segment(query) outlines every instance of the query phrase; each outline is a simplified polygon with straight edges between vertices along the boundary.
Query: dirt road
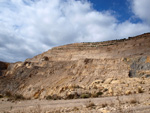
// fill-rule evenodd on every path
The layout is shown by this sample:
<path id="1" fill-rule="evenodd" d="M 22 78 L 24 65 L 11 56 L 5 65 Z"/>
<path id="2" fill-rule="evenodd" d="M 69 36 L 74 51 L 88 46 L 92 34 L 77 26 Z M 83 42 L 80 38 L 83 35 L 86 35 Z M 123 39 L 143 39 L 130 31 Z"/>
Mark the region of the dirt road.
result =
<path id="1" fill-rule="evenodd" d="M 150 113 L 150 99 L 149 101 L 150 96 L 147 94 L 137 94 L 139 95 L 122 96 L 116 97 L 112 97 L 94 98 L 84 99 L 66 100 L 33 100 L 17 101 L 11 102 L 6 99 L 1 99 L 0 102 L 0 113 L 9 112 L 14 113 L 18 113 L 22 112 L 24 113 L 28 112 L 37 113 L 43 113 L 62 112 L 78 112 L 80 113 L 82 111 L 83 113 L 88 111 L 90 113 L 96 113 L 94 112 L 100 113 L 104 113 L 102 112 L 109 113 L 115 113 L 120 111 L 127 112 L 132 112 L 134 111 L 136 113 Z"/>

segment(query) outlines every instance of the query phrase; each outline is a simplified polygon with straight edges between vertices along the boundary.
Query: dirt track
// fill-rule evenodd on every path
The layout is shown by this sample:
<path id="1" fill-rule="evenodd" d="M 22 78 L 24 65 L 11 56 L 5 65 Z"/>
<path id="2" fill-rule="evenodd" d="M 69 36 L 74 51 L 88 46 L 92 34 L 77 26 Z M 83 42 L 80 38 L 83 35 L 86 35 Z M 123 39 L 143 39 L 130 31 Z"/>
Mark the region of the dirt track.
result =
<path id="1" fill-rule="evenodd" d="M 114 113 L 119 112 L 119 110 L 126 113 L 150 113 L 150 104 L 149 97 L 147 94 L 137 95 L 123 96 L 117 97 L 113 97 L 95 98 L 85 99 L 67 100 L 44 100 L 35 100 L 17 101 L 14 102 L 6 101 L 6 99 L 1 99 L 0 102 L 0 113 L 9 112 L 13 113 L 17 113 L 24 112 L 22 113 L 30 112 L 34 113 L 41 112 L 46 113 L 44 112 L 50 113 L 58 111 L 61 112 L 83 112 L 83 113 L 88 111 L 90 113 L 98 112 L 103 113 L 104 111 L 107 113 Z M 89 103 L 94 103 L 94 107 L 92 106 L 88 106 L 91 104 Z M 131 102 L 133 99 L 137 101 L 133 103 Z M 73 109 L 78 108 L 76 111 Z M 104 106 L 105 105 L 107 106 Z"/>

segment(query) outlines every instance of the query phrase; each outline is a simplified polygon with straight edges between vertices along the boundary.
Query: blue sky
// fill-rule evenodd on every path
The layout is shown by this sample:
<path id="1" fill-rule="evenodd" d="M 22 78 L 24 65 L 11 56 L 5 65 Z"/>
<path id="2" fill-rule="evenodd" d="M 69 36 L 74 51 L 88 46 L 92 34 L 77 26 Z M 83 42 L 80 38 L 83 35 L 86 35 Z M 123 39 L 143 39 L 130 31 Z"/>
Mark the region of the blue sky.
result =
<path id="1" fill-rule="evenodd" d="M 128 8 L 129 2 L 126 0 L 91 0 L 89 1 L 93 4 L 93 8 L 97 10 L 98 11 L 108 11 L 108 10 L 117 15 L 120 22 L 122 22 L 130 18 L 131 14 L 129 6 Z"/>
<path id="2" fill-rule="evenodd" d="M 96 10 L 101 12 L 102 11 L 110 11 L 115 17 L 116 15 L 116 17 L 120 23 L 123 22 L 127 20 L 129 20 L 135 23 L 140 22 L 141 22 L 141 19 L 139 18 L 133 18 L 134 15 L 130 6 L 131 6 L 131 2 L 128 1 L 130 0 L 89 0 L 89 2 L 90 2 L 93 4 L 93 8 Z"/>
<path id="3" fill-rule="evenodd" d="M 95 42 L 125 38 L 137 35 L 148 32 L 150 32 L 150 17 L 149 13 L 150 9 L 149 4 L 150 4 L 150 0 L 0 0 L 0 61 L 6 61 L 10 62 L 23 61 L 36 55 L 48 50 L 53 47 L 70 43 L 81 42 Z"/>

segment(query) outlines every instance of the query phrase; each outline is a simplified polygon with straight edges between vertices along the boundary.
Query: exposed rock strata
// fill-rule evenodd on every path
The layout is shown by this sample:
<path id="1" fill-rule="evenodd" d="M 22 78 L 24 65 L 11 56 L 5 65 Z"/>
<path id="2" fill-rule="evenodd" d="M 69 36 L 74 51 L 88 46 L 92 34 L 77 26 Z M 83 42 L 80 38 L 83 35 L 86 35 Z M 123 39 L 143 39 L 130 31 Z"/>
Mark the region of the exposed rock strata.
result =
<path id="1" fill-rule="evenodd" d="M 117 84 L 121 82 L 122 78 L 125 80 L 131 77 L 150 77 L 150 34 L 144 34 L 139 36 L 126 39 L 110 41 L 105 42 L 85 43 L 77 43 L 53 48 L 45 53 L 35 56 L 34 58 L 28 59 L 24 62 L 20 62 L 9 65 L 7 69 L 3 75 L 0 79 L 0 92 L 4 94 L 7 90 L 13 93 L 19 93 L 24 94 L 22 95 L 26 97 L 37 98 L 44 98 L 49 95 L 54 95 L 56 94 L 60 96 L 65 98 L 66 95 L 73 94 L 77 92 L 81 94 L 85 93 L 91 90 L 90 95 L 94 92 L 98 93 L 99 91 L 103 91 L 104 96 L 111 95 L 113 86 L 108 84 Z M 131 92 L 126 89 L 123 94 L 127 93 L 127 94 Z M 99 85 L 94 85 L 95 81 L 99 81 Z M 2 66 L 0 72 L 3 72 L 1 71 L 6 66 Z M 127 83 L 124 84 L 127 85 Z"/>

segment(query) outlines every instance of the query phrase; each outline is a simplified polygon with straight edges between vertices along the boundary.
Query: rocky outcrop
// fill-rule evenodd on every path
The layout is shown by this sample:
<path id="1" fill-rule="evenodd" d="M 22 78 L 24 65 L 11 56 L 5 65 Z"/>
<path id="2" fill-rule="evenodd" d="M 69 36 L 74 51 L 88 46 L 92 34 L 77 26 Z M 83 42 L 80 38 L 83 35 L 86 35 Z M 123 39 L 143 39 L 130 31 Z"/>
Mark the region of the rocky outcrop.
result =
<path id="1" fill-rule="evenodd" d="M 4 62 L 1 62 L 0 60 L 0 76 L 3 76 L 8 67 L 9 64 Z"/>
<path id="2" fill-rule="evenodd" d="M 128 85 L 130 83 L 124 83 L 119 80 L 127 80 L 131 77 L 149 77 L 150 73 L 150 34 L 148 33 L 139 36 L 126 39 L 109 41 L 104 42 L 86 43 L 78 43 L 61 46 L 53 48 L 50 50 L 25 61 L 26 62 L 19 62 L 12 64 L 10 64 L 5 72 L 5 78 L 4 76 L 0 78 L 0 92 L 4 94 L 7 90 L 13 93 L 20 93 L 24 96 L 28 98 L 44 98 L 48 96 L 57 97 L 55 96 L 66 98 L 72 98 L 72 95 L 84 97 L 84 96 L 101 95 L 101 93 L 105 95 L 113 95 L 113 89 L 116 85 L 121 83 L 126 85 L 122 85 L 123 87 Z M 124 91 L 124 94 L 128 93 L 133 91 Z M 91 85 L 96 83 L 96 82 L 100 85 Z"/>
<path id="3" fill-rule="evenodd" d="M 140 77 L 145 76 L 146 77 L 150 77 L 150 61 L 149 63 L 150 56 L 144 56 L 137 58 L 133 58 L 129 60 L 128 58 L 129 61 L 127 61 L 130 65 L 129 77 Z"/>

